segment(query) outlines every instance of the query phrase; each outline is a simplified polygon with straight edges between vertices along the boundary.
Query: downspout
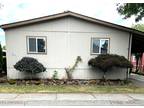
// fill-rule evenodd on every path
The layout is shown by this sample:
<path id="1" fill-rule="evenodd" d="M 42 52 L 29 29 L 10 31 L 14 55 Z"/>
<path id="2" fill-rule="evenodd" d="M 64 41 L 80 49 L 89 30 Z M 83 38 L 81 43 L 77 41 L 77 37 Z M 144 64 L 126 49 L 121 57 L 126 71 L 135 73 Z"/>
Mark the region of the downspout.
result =
<path id="1" fill-rule="evenodd" d="M 131 60 L 131 54 L 132 42 L 132 33 L 129 33 L 129 37 L 128 50 L 128 60 Z"/>
<path id="2" fill-rule="evenodd" d="M 128 60 L 131 61 L 131 55 L 132 43 L 132 33 L 130 31 L 129 36 L 128 49 Z M 129 77 L 129 75 L 130 69 L 127 69 L 127 74 L 126 72 L 127 76 L 126 74 L 126 79 L 130 78 Z"/>

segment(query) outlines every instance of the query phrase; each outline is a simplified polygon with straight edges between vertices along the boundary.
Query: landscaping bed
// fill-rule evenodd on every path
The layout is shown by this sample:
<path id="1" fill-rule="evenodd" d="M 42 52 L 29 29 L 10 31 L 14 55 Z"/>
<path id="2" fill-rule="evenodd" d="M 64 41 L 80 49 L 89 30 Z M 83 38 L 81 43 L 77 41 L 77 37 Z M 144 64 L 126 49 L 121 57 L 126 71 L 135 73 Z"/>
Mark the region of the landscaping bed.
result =
<path id="1" fill-rule="evenodd" d="M 132 82 L 128 80 L 110 80 L 94 79 L 86 79 L 88 80 L 84 79 L 7 79 L 7 78 L 6 74 L 5 76 L 0 77 L 0 85 L 55 85 L 53 86 L 58 85 L 103 85 L 108 86 L 106 85 L 110 86 L 108 85 L 113 86 L 121 86 L 128 85 L 132 85 Z"/>
<path id="2" fill-rule="evenodd" d="M 65 79 L 67 80 L 63 80 L 55 79 L 56 80 L 52 79 L 40 79 L 26 80 L 27 79 L 23 80 L 17 79 L 18 80 L 14 80 L 10 79 L 12 80 L 8 80 L 5 78 L 1 79 L 0 80 L 0 84 L 4 84 L 17 85 L 109 85 L 116 86 L 114 85 L 118 86 L 125 85 L 130 85 L 131 83 L 130 81 L 126 80 L 104 80 L 106 81 L 102 80 L 99 80 L 95 79 L 89 80 L 75 79 L 69 80 Z"/>
<path id="3" fill-rule="evenodd" d="M 77 79 L 69 80 L 62 80 L 44 79 L 22 80 L 7 80 L 6 77 L 2 77 L 4 78 L 0 78 L 0 93 L 58 93 L 56 92 L 61 93 L 144 93 L 144 88 L 140 87 L 137 87 L 133 85 L 130 81 L 124 80 L 125 81 L 119 80 L 105 80 L 107 81 L 99 80 L 94 80 L 96 79 L 90 80 L 75 80 Z"/>

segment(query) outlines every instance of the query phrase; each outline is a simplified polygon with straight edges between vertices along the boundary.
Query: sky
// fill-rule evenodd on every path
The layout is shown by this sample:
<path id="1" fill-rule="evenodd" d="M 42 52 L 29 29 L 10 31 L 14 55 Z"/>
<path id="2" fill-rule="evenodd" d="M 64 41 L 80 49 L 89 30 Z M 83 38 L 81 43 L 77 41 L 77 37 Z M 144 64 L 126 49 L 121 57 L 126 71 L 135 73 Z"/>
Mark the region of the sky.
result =
<path id="1" fill-rule="evenodd" d="M 113 23 L 121 25 L 128 27 L 131 27 L 133 23 L 134 25 L 135 23 L 134 16 L 128 19 L 124 20 L 123 17 L 124 16 L 119 15 L 116 9 L 117 8 L 116 4 L 119 3 L 117 0 L 115 0 L 115 2 L 112 0 L 0 0 L 1 5 L 2 3 L 0 10 L 0 25 L 15 22 L 30 19 L 58 13 L 69 10 L 70 11 L 71 11 L 85 15 L 99 19 Z M 0 30 L 0 41 L 3 47 L 4 44 L 5 46 L 5 34 L 3 30 L 1 28 Z M 142 23 L 144 20 L 143 20 L 138 23 Z"/>

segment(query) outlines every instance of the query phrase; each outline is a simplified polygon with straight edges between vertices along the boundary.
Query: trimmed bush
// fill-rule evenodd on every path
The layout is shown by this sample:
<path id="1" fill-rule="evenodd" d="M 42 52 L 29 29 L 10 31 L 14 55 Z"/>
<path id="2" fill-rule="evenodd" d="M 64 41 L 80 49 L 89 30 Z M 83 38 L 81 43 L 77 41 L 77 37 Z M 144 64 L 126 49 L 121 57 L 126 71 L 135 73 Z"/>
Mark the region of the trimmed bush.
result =
<path id="1" fill-rule="evenodd" d="M 14 65 L 14 67 L 15 69 L 20 71 L 21 72 L 26 72 L 34 74 L 32 73 L 38 73 L 43 72 L 47 69 L 45 67 L 34 58 L 30 57 L 24 57 Z"/>
<path id="2" fill-rule="evenodd" d="M 130 61 L 127 60 L 124 56 L 120 56 L 115 54 L 102 54 L 100 55 L 96 56 L 98 57 L 93 58 L 88 61 L 88 65 L 94 68 L 98 68 L 104 72 L 104 74 L 103 78 L 105 79 L 105 72 L 106 72 L 113 67 L 129 68 L 131 68 L 132 67 L 132 63 L 131 65 Z"/>
<path id="3" fill-rule="evenodd" d="M 3 57 L 3 70 L 6 74 L 7 70 L 7 66 L 6 57 Z"/>

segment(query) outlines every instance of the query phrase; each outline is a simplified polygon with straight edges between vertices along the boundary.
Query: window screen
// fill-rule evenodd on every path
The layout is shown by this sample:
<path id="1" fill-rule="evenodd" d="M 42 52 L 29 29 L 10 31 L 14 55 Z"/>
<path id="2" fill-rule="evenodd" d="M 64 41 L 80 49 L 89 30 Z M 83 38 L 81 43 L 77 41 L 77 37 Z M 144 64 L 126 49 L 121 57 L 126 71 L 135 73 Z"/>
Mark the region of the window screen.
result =
<path id="1" fill-rule="evenodd" d="M 36 39 L 34 38 L 29 38 L 29 51 L 32 52 L 36 52 Z"/>
<path id="2" fill-rule="evenodd" d="M 46 38 L 44 37 L 28 37 L 28 52 L 31 53 L 46 53 Z"/>
<path id="3" fill-rule="evenodd" d="M 45 52 L 45 40 L 43 39 L 37 39 L 37 42 L 38 52 Z"/>
<path id="4" fill-rule="evenodd" d="M 101 40 L 95 39 L 93 41 L 93 53 L 99 53 L 100 41 Z"/>
<path id="5" fill-rule="evenodd" d="M 92 44 L 91 48 L 92 52 L 90 53 L 95 54 L 107 54 L 109 49 L 108 50 L 109 46 L 109 39 L 101 39 L 97 38 L 99 39 L 95 38 L 92 38 L 92 42 L 91 46 Z"/>

